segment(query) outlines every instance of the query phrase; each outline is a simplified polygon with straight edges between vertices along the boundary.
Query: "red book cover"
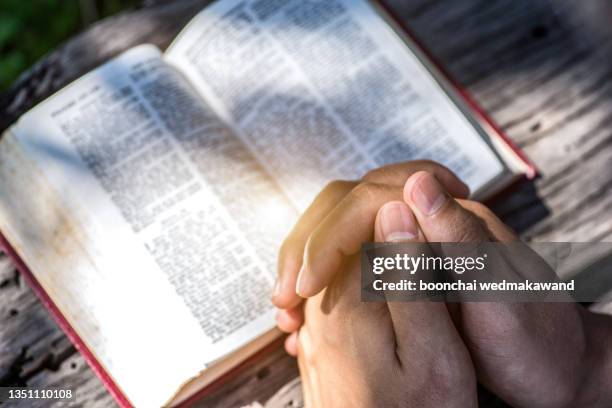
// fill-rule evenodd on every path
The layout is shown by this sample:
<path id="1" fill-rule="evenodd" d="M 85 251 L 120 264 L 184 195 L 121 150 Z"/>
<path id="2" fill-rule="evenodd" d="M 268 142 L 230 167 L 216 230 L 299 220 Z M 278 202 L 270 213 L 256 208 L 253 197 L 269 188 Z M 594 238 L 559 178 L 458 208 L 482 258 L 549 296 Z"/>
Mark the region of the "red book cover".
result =
<path id="1" fill-rule="evenodd" d="M 0 231 L 0 246 L 14 263 L 20 273 L 53 317 L 57 323 L 77 349 L 83 356 L 91 368 L 96 374 L 121 407 L 133 407 L 127 398 L 88 348 L 45 291 L 8 241 Z"/>

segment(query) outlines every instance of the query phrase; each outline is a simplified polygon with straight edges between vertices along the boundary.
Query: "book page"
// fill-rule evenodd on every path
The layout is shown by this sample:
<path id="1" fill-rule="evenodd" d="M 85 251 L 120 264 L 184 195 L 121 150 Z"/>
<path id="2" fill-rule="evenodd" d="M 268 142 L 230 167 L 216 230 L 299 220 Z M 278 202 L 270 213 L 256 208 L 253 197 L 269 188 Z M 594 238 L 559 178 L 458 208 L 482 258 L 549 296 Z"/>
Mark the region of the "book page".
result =
<path id="1" fill-rule="evenodd" d="M 195 17 L 165 54 L 166 60 L 185 73 L 211 105 L 227 120 L 233 123 L 239 133 L 298 208 L 303 209 L 325 183 L 333 179 L 349 179 L 361 177 L 367 170 L 389 163 L 417 159 L 429 159 L 441 162 L 453 170 L 476 192 L 503 171 L 503 166 L 492 150 L 435 81 L 432 76 L 366 0 L 225 0 L 213 4 Z"/>
<path id="2" fill-rule="evenodd" d="M 158 48 L 140 45 L 89 74 L 23 116 L 12 131 L 16 140 L 2 140 L 6 156 L 19 157 L 27 164 L 5 164 L 3 178 L 36 170 L 35 182 L 20 180 L 30 186 L 29 194 L 50 190 L 40 207 L 20 206 L 25 190 L 13 182 L 0 187 L 0 224 L 43 286 L 135 406 L 158 406 L 169 399 L 182 383 L 196 375 L 208 365 L 275 327 L 270 296 L 274 275 L 277 246 L 298 214 L 238 137 L 205 104 L 180 74 L 161 59 Z M 70 241 L 76 247 L 68 258 L 60 247 Z M 54 216 L 47 216 L 46 203 L 53 203 Z M 58 230 L 67 221 L 72 228 Z"/>

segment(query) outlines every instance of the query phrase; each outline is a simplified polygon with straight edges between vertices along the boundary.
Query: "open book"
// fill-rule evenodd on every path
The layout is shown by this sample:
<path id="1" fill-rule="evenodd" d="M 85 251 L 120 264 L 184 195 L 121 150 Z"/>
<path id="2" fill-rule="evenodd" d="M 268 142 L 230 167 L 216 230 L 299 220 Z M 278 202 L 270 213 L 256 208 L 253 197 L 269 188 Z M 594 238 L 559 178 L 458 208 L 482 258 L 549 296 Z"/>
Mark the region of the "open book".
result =
<path id="1" fill-rule="evenodd" d="M 416 159 L 433 159 L 446 165 L 467 182 L 476 197 L 485 198 L 533 170 L 481 114 L 450 83 L 378 4 L 362 0 L 220 0 L 198 14 L 164 53 L 152 45 L 138 45 L 86 75 L 22 116 L 3 136 L 0 145 L 0 231 L 66 329 L 123 405 L 147 406 L 178 405 L 277 337 L 269 296 L 275 275 L 277 249 L 286 233 L 319 190 L 332 179 L 358 179 L 368 170 L 388 163 Z"/>

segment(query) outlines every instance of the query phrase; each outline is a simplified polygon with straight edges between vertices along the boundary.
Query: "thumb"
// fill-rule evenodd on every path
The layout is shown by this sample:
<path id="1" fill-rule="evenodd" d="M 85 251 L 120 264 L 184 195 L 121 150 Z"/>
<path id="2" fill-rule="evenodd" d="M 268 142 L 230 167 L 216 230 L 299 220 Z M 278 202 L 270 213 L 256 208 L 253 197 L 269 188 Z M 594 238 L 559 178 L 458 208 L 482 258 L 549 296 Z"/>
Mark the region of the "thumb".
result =
<path id="1" fill-rule="evenodd" d="M 437 362 L 447 360 L 442 370 L 447 370 L 449 364 L 471 367 L 472 363 L 466 348 L 453 322 L 449 309 L 445 303 L 425 300 L 401 302 L 391 301 L 387 303 L 395 340 L 395 355 L 401 366 L 408 372 L 420 362 L 427 360 L 427 356 Z M 378 212 L 375 223 L 375 242 L 412 243 L 425 242 L 412 211 L 406 203 L 399 201 L 392 201 L 383 205 Z M 466 377 L 461 379 L 466 384 L 471 384 L 476 380 L 472 378 L 470 371 L 466 371 Z M 405 248 L 409 251 L 418 247 L 414 246 Z"/>
<path id="2" fill-rule="evenodd" d="M 404 200 L 413 211 L 423 235 L 428 242 L 480 242 L 490 240 L 489 234 L 476 215 L 464 208 L 454 199 L 450 196 L 436 178 L 428 172 L 421 171 L 412 175 L 405 184 L 403 195 Z"/>
<path id="3" fill-rule="evenodd" d="M 411 242 L 415 241 L 422 242 L 423 238 L 418 229 L 417 223 L 412 211 L 403 201 L 391 201 L 384 204 L 379 210 L 375 220 L 374 237 L 376 242 Z"/>

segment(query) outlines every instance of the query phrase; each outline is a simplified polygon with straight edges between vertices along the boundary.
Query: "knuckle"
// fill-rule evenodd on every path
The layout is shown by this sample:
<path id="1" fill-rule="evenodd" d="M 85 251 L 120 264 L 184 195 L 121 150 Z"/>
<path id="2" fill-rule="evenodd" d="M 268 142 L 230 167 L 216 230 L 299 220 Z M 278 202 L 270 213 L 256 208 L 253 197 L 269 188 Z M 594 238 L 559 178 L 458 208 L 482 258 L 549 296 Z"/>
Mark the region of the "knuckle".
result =
<path id="1" fill-rule="evenodd" d="M 356 184 L 356 182 L 347 180 L 334 180 L 332 181 L 327 183 L 323 189 L 322 194 L 333 192 L 346 190 L 352 187 Z"/>
<path id="2" fill-rule="evenodd" d="M 429 159 L 423 159 L 418 162 L 419 165 L 425 168 L 430 169 L 440 167 L 442 167 L 439 163 Z"/>
<path id="3" fill-rule="evenodd" d="M 358 184 L 351 192 L 351 197 L 361 200 L 367 200 L 381 192 L 383 190 L 383 186 L 373 182 L 365 181 Z"/>
<path id="4" fill-rule="evenodd" d="M 384 177 L 388 171 L 386 167 L 379 167 L 381 168 L 376 168 L 369 171 L 362 177 L 362 181 L 369 182 L 374 182 Z"/>
<path id="5" fill-rule="evenodd" d="M 447 169 L 439 163 L 428 159 L 418 160 L 419 161 L 410 162 L 414 169 L 415 173 L 419 171 L 425 171 L 431 173 L 433 173 L 437 171 Z"/>
<path id="6" fill-rule="evenodd" d="M 449 174 L 454 175 L 454 174 L 449 168 L 442 164 L 438 162 L 431 160 L 423 160 L 423 167 L 425 167 L 427 171 L 431 172 L 435 172 L 439 174 Z"/>
<path id="7" fill-rule="evenodd" d="M 410 175 L 419 171 L 435 172 L 440 171 L 444 172 L 449 171 L 448 168 L 441 164 L 432 160 L 426 159 L 421 160 L 407 161 L 404 162 L 392 164 L 370 170 L 362 177 L 361 181 L 380 183 L 378 182 L 383 182 L 389 179 L 391 175 L 398 174 L 404 174 L 407 179 Z"/>

